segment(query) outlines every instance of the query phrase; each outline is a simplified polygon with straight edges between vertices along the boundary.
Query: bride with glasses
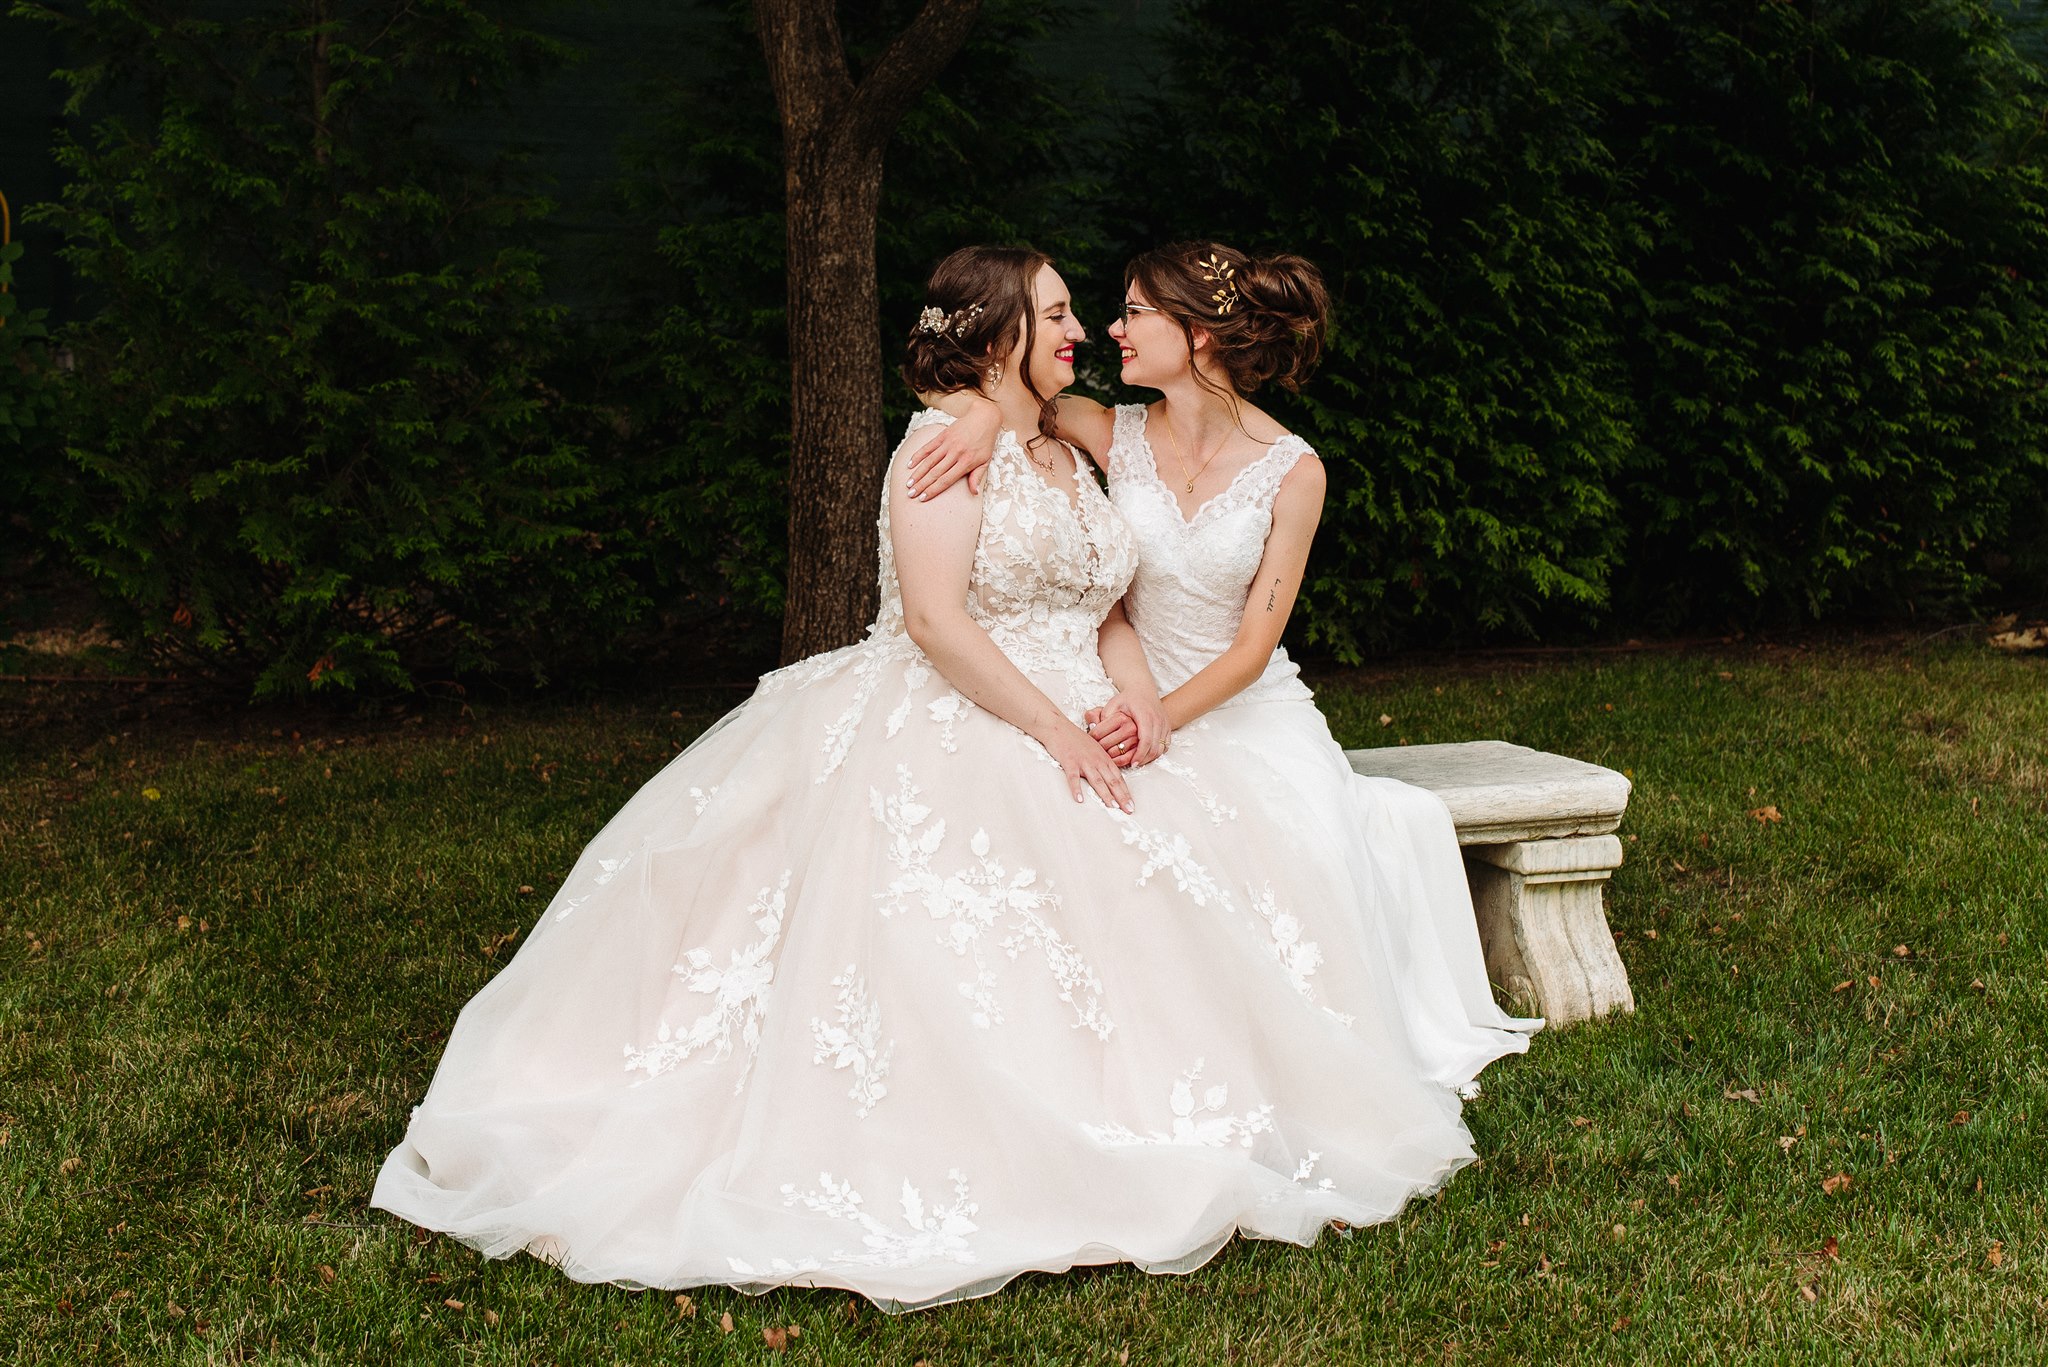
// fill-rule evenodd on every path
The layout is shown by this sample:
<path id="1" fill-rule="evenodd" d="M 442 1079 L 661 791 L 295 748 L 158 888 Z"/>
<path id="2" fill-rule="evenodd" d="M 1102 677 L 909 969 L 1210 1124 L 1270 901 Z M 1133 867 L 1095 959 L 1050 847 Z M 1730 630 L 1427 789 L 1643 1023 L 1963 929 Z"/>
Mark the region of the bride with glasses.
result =
<path id="1" fill-rule="evenodd" d="M 1184 727 L 1167 755 L 1124 768 L 1086 724 L 1091 712 L 1158 692 L 1139 634 L 1120 606 L 1139 563 L 1140 539 L 1054 422 L 1083 330 L 1048 259 L 1020 248 L 966 248 L 939 265 L 909 339 L 906 378 L 920 391 L 980 395 L 1000 420 L 976 484 L 913 498 L 907 475 L 952 419 L 932 410 L 913 417 L 881 495 L 880 610 L 866 641 L 780 670 L 647 783 L 588 845 L 513 960 L 462 1009 L 429 1090 L 378 1177 L 372 1204 L 498 1257 L 529 1250 L 576 1279 L 654 1288 L 840 1286 L 896 1311 L 987 1293 L 1024 1272 L 1126 1260 L 1150 1272 L 1188 1272 L 1238 1234 L 1310 1244 L 1329 1222 L 1381 1222 L 1474 1158 L 1456 1094 L 1416 1054 L 1351 869 L 1276 768 L 1246 765 L 1227 736 Z"/>
<path id="2" fill-rule="evenodd" d="M 1329 299 L 1318 269 L 1298 255 L 1255 258 L 1215 242 L 1184 242 L 1143 253 L 1125 268 L 1125 299 L 1110 332 L 1119 347 L 1122 383 L 1160 392 L 1158 402 L 1105 407 L 1078 395 L 1059 399 L 1053 431 L 1103 457 L 1110 495 L 1137 539 L 1138 565 L 1123 607 L 1164 697 L 1128 690 L 1090 715 L 1091 729 L 1124 767 L 1143 766 L 1195 736 L 1226 745 L 1233 779 L 1254 775 L 1283 792 L 1274 813 L 1308 830 L 1349 869 L 1348 906 L 1391 976 L 1407 1031 L 1431 1078 L 1472 1092 L 1478 1071 L 1504 1053 L 1519 1051 L 1540 1021 L 1508 1017 L 1493 1001 L 1453 823 L 1440 798 L 1417 786 L 1354 774 L 1280 640 L 1303 579 L 1325 496 L 1325 472 L 1310 446 L 1251 401 L 1267 383 L 1295 392 L 1317 366 L 1327 326 Z M 966 391 L 927 397 L 963 420 L 911 461 L 912 495 L 932 498 L 988 460 L 1001 422 L 994 405 Z"/>

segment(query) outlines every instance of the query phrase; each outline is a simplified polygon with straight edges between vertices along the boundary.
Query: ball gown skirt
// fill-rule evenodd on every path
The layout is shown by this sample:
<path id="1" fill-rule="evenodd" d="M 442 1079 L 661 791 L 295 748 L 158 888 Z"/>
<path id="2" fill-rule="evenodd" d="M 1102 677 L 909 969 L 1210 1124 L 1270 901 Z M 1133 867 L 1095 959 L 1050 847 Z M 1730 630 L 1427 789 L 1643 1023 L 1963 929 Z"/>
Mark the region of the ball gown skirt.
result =
<path id="1" fill-rule="evenodd" d="M 991 1292 L 1022 1272 L 1122 1260 L 1161 1273 L 1193 1269 L 1237 1233 L 1309 1244 L 1329 1222 L 1384 1221 L 1474 1157 L 1457 1096 L 1417 1059 L 1359 881 L 1273 762 L 1251 763 L 1218 727 L 1179 735 L 1166 758 L 1129 775 L 1134 815 L 1073 797 L 1038 743 L 955 692 L 902 632 L 884 517 L 884 616 L 867 642 L 778 671 L 638 791 L 586 848 L 513 960 L 463 1008 L 427 1095 L 378 1177 L 371 1204 L 499 1257 L 528 1249 L 578 1280 L 652 1287 L 841 1286 L 896 1311 Z M 1075 501 L 1039 482 L 1010 441 L 984 484 L 984 557 L 1038 555 L 1043 585 L 1013 602 L 978 564 L 975 610 L 1044 693 L 1075 718 L 1114 693 L 1093 650 L 1094 628 L 1128 581 L 1132 552 L 1106 499 L 1083 480 Z"/>

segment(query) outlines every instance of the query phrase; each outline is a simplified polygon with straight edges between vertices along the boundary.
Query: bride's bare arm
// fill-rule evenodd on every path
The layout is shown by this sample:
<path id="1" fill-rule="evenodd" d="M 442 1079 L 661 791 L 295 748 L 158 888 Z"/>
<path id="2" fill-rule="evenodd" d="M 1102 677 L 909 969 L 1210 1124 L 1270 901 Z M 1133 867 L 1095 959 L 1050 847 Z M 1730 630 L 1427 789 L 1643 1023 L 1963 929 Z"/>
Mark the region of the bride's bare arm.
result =
<path id="1" fill-rule="evenodd" d="M 1137 634 L 1120 600 L 1109 612 L 1098 632 L 1098 651 L 1107 672 L 1120 691 L 1113 699 L 1088 714 L 1089 732 L 1124 768 L 1146 765 L 1166 751 L 1171 727 Z"/>
<path id="2" fill-rule="evenodd" d="M 1072 722 L 1009 660 L 965 609 L 981 518 L 981 498 L 960 485 L 926 501 L 911 497 L 903 480 L 892 480 L 889 496 L 892 544 L 902 593 L 908 634 L 948 682 L 969 700 L 1034 737 L 1061 766 L 1076 802 L 1083 800 L 1084 783 L 1106 803 L 1129 813 L 1134 807 L 1120 771 L 1102 747 Z"/>
<path id="3" fill-rule="evenodd" d="M 980 471 L 990 460 L 1001 429 L 1000 408 L 992 399 L 965 389 L 948 393 L 919 393 L 920 401 L 957 419 L 936 442 L 918 453 L 908 464 L 910 493 L 924 499 L 940 493 L 965 476 L 972 492 L 979 493 Z M 1102 405 L 1079 395 L 1059 396 L 1056 435 L 1085 449 L 1100 463 L 1109 447 L 1114 414 Z"/>
<path id="4" fill-rule="evenodd" d="M 1162 700 L 1171 726 L 1178 730 L 1236 695 L 1260 677 L 1278 645 L 1302 582 L 1310 546 L 1319 521 L 1327 480 L 1320 461 L 1305 455 L 1283 481 L 1277 496 L 1263 560 L 1249 592 L 1239 629 L 1229 649 Z"/>

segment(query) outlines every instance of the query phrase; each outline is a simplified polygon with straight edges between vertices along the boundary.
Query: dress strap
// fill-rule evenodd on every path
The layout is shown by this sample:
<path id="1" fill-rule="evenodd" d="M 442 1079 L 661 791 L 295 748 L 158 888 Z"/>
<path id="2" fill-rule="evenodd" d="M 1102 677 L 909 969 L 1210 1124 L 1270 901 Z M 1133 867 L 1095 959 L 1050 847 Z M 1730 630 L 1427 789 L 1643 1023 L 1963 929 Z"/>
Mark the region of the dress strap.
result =
<path id="1" fill-rule="evenodd" d="M 1112 443 L 1105 457 L 1106 474 L 1113 481 L 1133 475 L 1149 468 L 1151 463 L 1145 435 L 1146 406 L 1137 404 L 1116 405 L 1113 411 Z"/>
<path id="2" fill-rule="evenodd" d="M 1268 451 L 1244 471 L 1236 491 L 1236 500 L 1242 505 L 1256 505 L 1270 512 L 1281 485 L 1303 456 L 1314 454 L 1312 448 L 1302 438 L 1290 433 L 1276 440 Z"/>

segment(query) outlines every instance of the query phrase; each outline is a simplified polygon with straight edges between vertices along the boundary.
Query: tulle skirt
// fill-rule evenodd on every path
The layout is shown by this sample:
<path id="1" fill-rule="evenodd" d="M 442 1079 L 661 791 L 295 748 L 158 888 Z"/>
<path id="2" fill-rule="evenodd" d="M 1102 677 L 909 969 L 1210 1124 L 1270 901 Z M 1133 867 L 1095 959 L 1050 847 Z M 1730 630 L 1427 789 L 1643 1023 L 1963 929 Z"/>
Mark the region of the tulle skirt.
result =
<path id="1" fill-rule="evenodd" d="M 498 1257 L 527 1249 L 577 1279 L 643 1286 L 841 1286 L 894 1311 L 990 1292 L 1022 1272 L 1122 1260 L 1160 1272 L 1194 1268 L 1236 1234 L 1309 1244 L 1329 1222 L 1381 1222 L 1473 1158 L 1456 1087 L 1522 1037 L 1485 1019 L 1432 928 L 1464 893 L 1454 845 L 1421 838 L 1401 798 L 1329 767 L 1343 756 L 1299 718 L 1259 723 L 1254 708 L 1224 709 L 1177 735 L 1167 757 L 1130 775 L 1135 814 L 1071 798 L 1059 769 L 1033 740 L 955 693 L 904 637 L 873 640 L 778 672 L 635 794 L 587 847 L 512 961 L 463 1008 L 429 1091 L 378 1177 L 372 1204 Z M 1075 716 L 1113 691 L 1093 659 L 1033 679 Z"/>

